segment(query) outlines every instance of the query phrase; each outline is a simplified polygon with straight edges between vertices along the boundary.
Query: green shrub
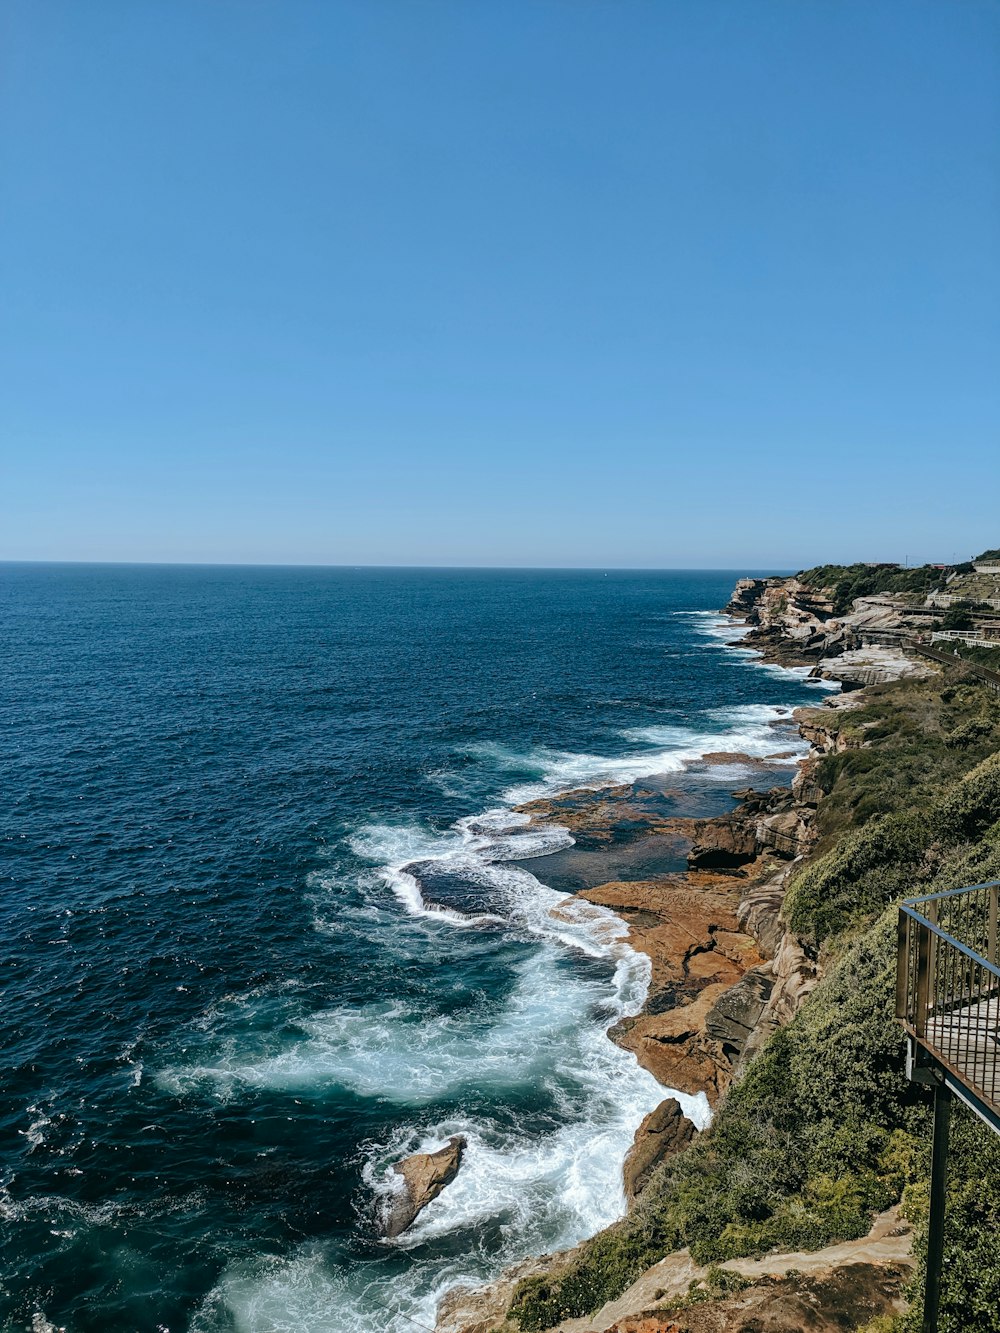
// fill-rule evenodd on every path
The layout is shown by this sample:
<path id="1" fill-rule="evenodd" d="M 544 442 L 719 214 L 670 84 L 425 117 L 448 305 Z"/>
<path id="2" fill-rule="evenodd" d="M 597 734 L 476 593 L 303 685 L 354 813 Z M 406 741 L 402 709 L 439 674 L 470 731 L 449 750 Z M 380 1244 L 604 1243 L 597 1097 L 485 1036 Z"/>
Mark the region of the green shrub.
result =
<path id="1" fill-rule="evenodd" d="M 973 625 L 972 613 L 972 603 L 967 601 L 957 601 L 947 608 L 940 620 L 940 629 L 944 631 L 965 631 L 971 629 Z"/>
<path id="2" fill-rule="evenodd" d="M 973 1114 L 956 1102 L 952 1114 L 939 1329 L 943 1333 L 1000 1333 L 1000 1136 L 983 1125 Z M 902 1325 L 910 1333 L 919 1333 L 922 1317 L 922 1299 L 929 1205 L 929 1193 L 925 1177 L 905 1190 L 904 1211 L 914 1224 L 914 1253 L 919 1263 L 909 1290 L 913 1304 Z"/>
<path id="3" fill-rule="evenodd" d="M 931 836 L 926 817 L 915 811 L 872 819 L 863 828 L 845 834 L 833 849 L 796 875 L 785 901 L 785 915 L 792 928 L 817 943 L 883 908 L 886 903 L 915 890 L 918 873 Z"/>

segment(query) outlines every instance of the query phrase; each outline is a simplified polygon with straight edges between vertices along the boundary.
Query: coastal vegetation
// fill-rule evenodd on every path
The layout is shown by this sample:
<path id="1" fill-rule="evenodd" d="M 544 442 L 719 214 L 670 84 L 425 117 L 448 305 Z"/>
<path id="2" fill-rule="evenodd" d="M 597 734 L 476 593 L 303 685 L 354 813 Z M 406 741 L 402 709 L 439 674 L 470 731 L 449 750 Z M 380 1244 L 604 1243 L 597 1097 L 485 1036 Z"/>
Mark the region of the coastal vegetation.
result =
<path id="1" fill-rule="evenodd" d="M 921 601 L 931 592 L 943 585 L 945 574 L 941 567 L 933 565 L 903 567 L 893 564 L 871 564 L 858 563 L 850 565 L 824 565 L 801 571 L 797 576 L 800 582 L 812 588 L 830 592 L 834 614 L 840 615 L 850 610 L 855 598 L 880 594 L 908 594 Z"/>
<path id="2" fill-rule="evenodd" d="M 957 642 L 953 643 L 951 649 L 955 656 L 971 664 L 988 668 L 996 672 L 1000 672 L 1000 641 L 995 641 L 994 645 L 987 646 Z"/>
<path id="3" fill-rule="evenodd" d="M 837 747 L 818 763 L 820 843 L 813 858 L 793 877 L 784 908 L 790 924 L 824 960 L 825 977 L 788 1026 L 775 1031 L 723 1102 L 712 1128 L 659 1168 L 628 1217 L 590 1241 L 563 1272 L 521 1282 L 511 1313 L 525 1333 L 594 1311 L 664 1255 L 685 1245 L 699 1264 L 819 1246 L 865 1235 L 875 1214 L 898 1202 L 916 1229 L 915 1254 L 922 1255 L 929 1179 L 929 1098 L 905 1077 L 903 1036 L 894 1016 L 896 902 L 901 897 L 1000 878 L 1000 698 L 950 668 L 939 676 L 872 687 L 861 706 L 830 715 Z M 1000 1333 L 1000 1140 L 961 1108 L 954 1118 L 941 1324 L 944 1333 Z M 894 1327 L 908 1330 L 920 1327 L 920 1271 L 913 1280 L 911 1310 Z"/>

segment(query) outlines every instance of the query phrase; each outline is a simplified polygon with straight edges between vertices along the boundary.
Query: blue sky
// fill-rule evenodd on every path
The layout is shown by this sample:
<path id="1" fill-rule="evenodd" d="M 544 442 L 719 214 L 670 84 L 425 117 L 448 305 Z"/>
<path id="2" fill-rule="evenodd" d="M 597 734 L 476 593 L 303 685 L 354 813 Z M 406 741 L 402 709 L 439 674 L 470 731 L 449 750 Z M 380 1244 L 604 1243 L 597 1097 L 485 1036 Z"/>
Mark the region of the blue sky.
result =
<path id="1" fill-rule="evenodd" d="M 946 559 L 1000 544 L 1000 5 L 987 0 L 305 0 L 6 0 L 0 20 L 1 311 L 0 558 L 520 565 L 794 567 L 830 559 Z"/>

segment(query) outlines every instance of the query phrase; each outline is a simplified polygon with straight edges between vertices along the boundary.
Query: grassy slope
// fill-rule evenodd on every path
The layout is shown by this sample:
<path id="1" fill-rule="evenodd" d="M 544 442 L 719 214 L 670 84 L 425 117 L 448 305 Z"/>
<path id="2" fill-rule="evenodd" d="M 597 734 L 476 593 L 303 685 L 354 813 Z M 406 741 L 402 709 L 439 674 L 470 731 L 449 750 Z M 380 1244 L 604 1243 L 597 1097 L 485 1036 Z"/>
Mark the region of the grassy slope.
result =
<path id="1" fill-rule="evenodd" d="M 523 1330 L 544 1330 L 568 1315 L 586 1315 L 620 1292 L 644 1269 L 670 1251 L 687 1244 L 700 1263 L 780 1249 L 810 1248 L 865 1234 L 873 1214 L 903 1197 L 920 1235 L 926 1208 L 929 1137 L 929 1096 L 904 1078 L 902 1034 L 894 1019 L 895 901 L 901 895 L 1000 878 L 1000 699 L 949 671 L 947 678 L 879 687 L 859 710 L 841 716 L 854 748 L 822 762 L 821 854 L 793 880 L 786 906 L 794 927 L 822 947 L 827 975 L 792 1023 L 773 1037 L 722 1106 L 713 1129 L 661 1168 L 630 1215 L 592 1241 L 560 1280 L 532 1279 L 520 1285 L 513 1311 Z M 1000 1332 L 1000 1140 L 961 1108 L 955 1115 L 942 1333 Z M 919 1328 L 918 1311 L 903 1326 Z"/>

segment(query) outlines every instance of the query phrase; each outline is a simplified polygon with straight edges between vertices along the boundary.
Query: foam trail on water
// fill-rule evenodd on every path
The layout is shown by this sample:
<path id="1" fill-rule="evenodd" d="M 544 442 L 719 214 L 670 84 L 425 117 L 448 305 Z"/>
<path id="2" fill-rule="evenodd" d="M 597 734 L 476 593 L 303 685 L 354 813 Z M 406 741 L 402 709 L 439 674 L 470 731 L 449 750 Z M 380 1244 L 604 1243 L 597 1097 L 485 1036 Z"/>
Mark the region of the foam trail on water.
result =
<path id="1" fill-rule="evenodd" d="M 763 653 L 754 648 L 733 643 L 744 638 L 755 628 L 750 623 L 735 621 L 720 613 L 695 611 L 675 613 L 689 620 L 695 630 L 734 656 L 742 658 L 746 664 L 776 679 L 787 680 L 789 674 L 798 677 L 803 685 L 820 690 L 837 691 L 841 689 L 840 683 L 811 675 L 810 666 L 788 666 L 763 661 Z"/>
<path id="2" fill-rule="evenodd" d="M 658 775 L 682 772 L 710 752 L 731 751 L 761 758 L 792 748 L 804 756 L 808 749 L 790 725 L 783 733 L 781 723 L 790 721 L 790 710 L 779 706 L 757 705 L 731 709 L 704 710 L 705 728 L 679 724 L 664 724 L 628 729 L 620 734 L 633 748 L 611 756 L 555 751 L 541 747 L 523 754 L 493 746 L 487 747 L 490 761 L 512 770 L 536 774 L 532 779 L 509 786 L 502 795 L 506 803 L 517 805 L 569 790 L 595 788 L 628 783 Z M 488 753 L 486 747 L 476 747 L 480 754 Z"/>

